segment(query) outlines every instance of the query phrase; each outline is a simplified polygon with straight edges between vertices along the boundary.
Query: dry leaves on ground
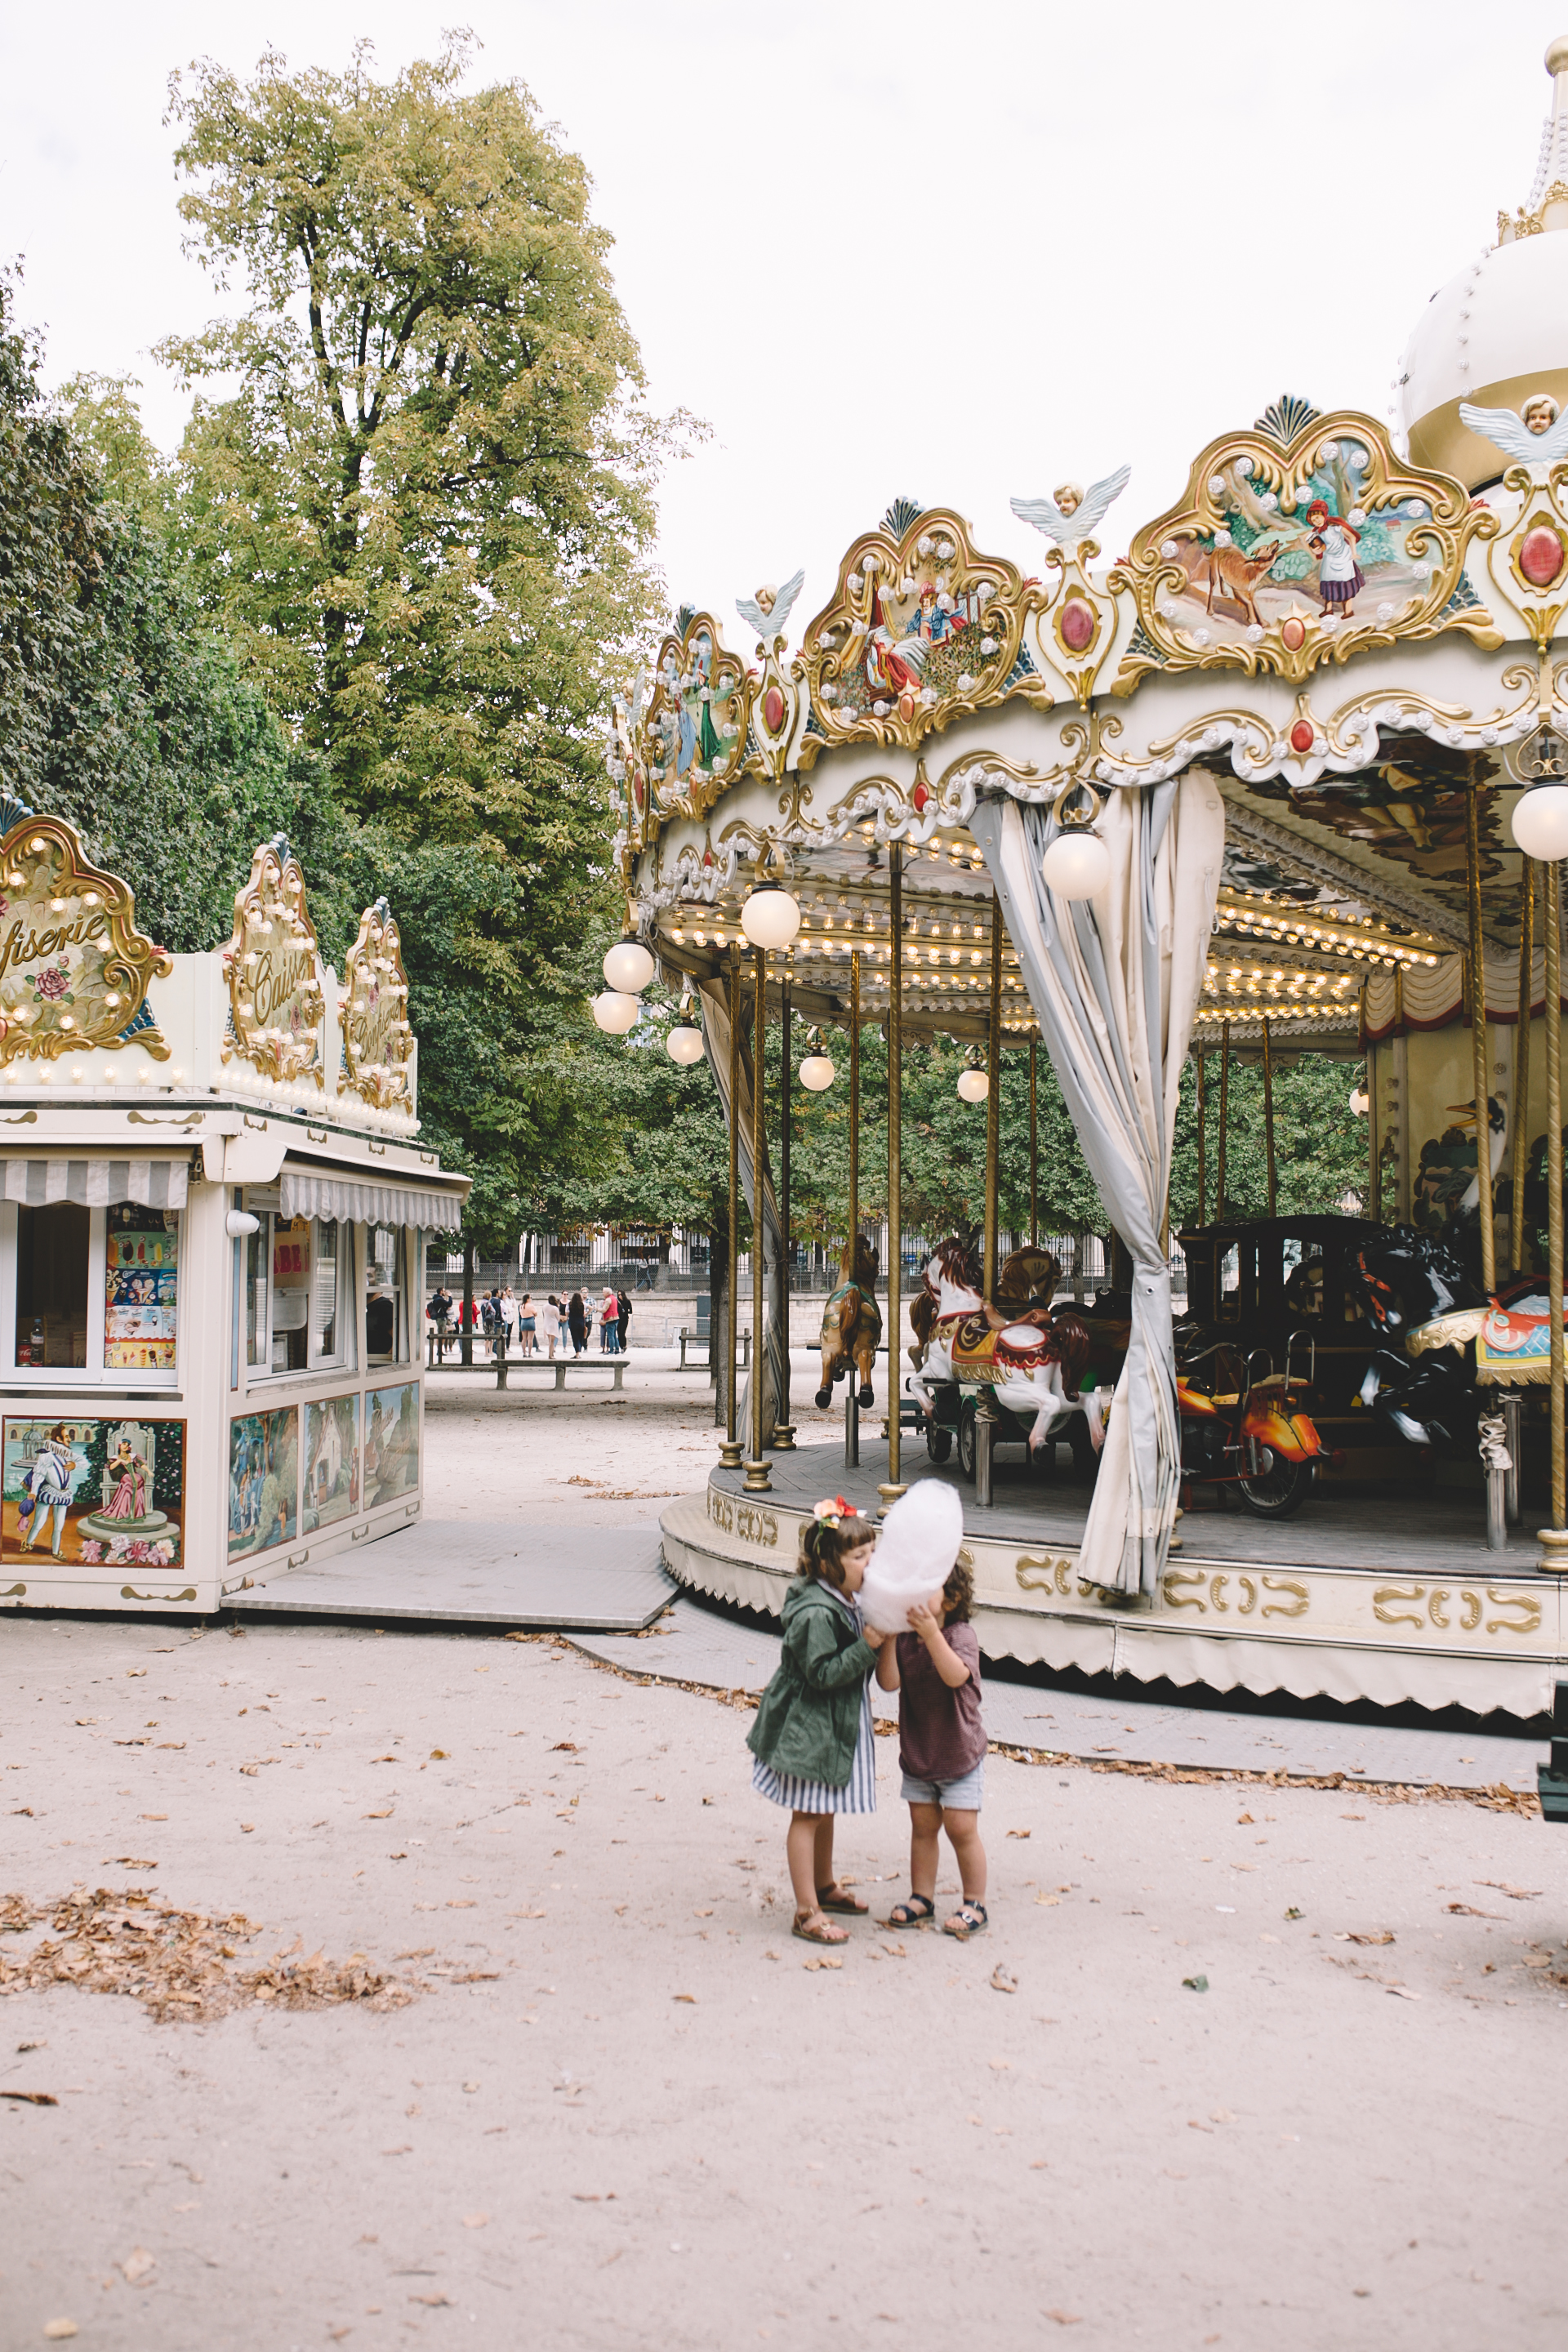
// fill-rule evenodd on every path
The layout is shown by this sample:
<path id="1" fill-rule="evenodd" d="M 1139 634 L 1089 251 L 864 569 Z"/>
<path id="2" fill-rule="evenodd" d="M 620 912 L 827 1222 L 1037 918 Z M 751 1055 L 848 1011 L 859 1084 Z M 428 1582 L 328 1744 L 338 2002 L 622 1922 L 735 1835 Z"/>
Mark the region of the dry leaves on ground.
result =
<path id="1" fill-rule="evenodd" d="M 297 1959 L 300 1945 L 260 1964 L 237 1967 L 242 1944 L 252 1941 L 262 1930 L 238 1912 L 218 1918 L 155 1904 L 147 1891 L 99 1889 L 90 1894 L 82 1888 L 51 1903 L 35 1904 L 18 1894 L 0 1897 L 0 1931 L 26 1934 L 46 1926 L 51 1932 L 14 1959 L 0 1952 L 0 1994 L 72 1984 L 88 1990 L 138 1998 L 160 2022 L 181 2018 L 206 2021 L 247 2001 L 268 2002 L 285 2009 L 312 2009 L 353 2000 L 379 2011 L 403 2007 L 415 1996 L 412 1989 L 370 1969 L 363 1953 L 339 1964 L 319 1951 Z"/>

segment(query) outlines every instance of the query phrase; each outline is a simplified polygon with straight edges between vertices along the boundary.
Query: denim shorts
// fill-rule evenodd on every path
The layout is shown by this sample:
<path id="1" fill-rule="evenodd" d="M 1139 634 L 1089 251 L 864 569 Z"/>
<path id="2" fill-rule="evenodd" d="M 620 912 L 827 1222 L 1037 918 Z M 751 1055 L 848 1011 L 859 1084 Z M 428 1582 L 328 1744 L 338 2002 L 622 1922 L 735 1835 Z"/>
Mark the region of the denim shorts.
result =
<path id="1" fill-rule="evenodd" d="M 906 1801 L 937 1805 L 956 1810 L 980 1810 L 984 1801 L 984 1761 L 983 1757 L 971 1770 L 960 1779 L 939 1782 L 919 1779 L 906 1772 L 902 1776 L 901 1796 Z"/>

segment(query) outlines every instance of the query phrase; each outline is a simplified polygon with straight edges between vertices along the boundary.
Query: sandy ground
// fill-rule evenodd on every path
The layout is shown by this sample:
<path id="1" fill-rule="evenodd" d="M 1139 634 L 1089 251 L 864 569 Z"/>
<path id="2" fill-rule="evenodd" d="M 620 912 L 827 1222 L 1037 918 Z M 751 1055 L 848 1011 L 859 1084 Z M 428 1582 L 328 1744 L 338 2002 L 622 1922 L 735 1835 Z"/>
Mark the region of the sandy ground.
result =
<path id="1" fill-rule="evenodd" d="M 970 1944 L 857 1925 L 841 1969 L 791 1939 L 780 1816 L 749 1791 L 743 1713 L 680 1689 L 624 1679 L 546 1640 L 263 1624 L 243 1633 L 9 1617 L 0 1629 L 5 1889 L 42 1901 L 84 1884 L 264 1926 L 246 1954 L 358 1955 L 415 1990 L 407 2006 L 285 2011 L 254 2000 L 212 2021 L 156 2022 L 141 2001 L 62 1987 L 0 2000 L 0 2088 L 49 2093 L 53 2107 L 0 2100 L 0 2345 L 40 2344 L 58 2319 L 108 2352 L 279 2352 L 338 2343 L 643 2347 L 978 2341 L 1332 2352 L 1558 2352 L 1568 2317 L 1561 2236 L 1567 1838 L 1481 1806 L 1223 1783 L 1175 1785 L 991 1759 L 986 1814 L 994 1929 Z M 561 1485 L 579 1474 L 619 1489 L 674 1486 L 711 1446 L 698 1405 L 480 1401 L 480 1383 L 431 1409 L 431 1465 L 477 1516 L 657 1512 L 658 1501 Z M 901 1890 L 906 1836 L 892 1742 L 881 1742 L 880 1811 L 841 1832 L 840 1859 L 879 1911 Z M 37 1932 L 0 1937 L 12 1963 L 37 1947 Z"/>

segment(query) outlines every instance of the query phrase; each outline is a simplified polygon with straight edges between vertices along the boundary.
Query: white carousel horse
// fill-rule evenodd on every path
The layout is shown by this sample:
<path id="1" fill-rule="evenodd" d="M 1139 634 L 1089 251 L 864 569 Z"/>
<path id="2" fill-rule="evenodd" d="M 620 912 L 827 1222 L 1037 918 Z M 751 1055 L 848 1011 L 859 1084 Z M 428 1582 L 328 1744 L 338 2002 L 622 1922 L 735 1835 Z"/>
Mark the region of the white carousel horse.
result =
<path id="1" fill-rule="evenodd" d="M 928 1414 L 933 1407 L 932 1385 L 953 1381 L 991 1387 L 1003 1405 L 1021 1417 L 1034 1416 L 1027 1442 L 1031 1453 L 1086 1402 L 1079 1395 L 1079 1381 L 1089 1361 L 1092 1339 L 1081 1318 L 1068 1311 L 1051 1318 L 1048 1307 L 1034 1307 L 1006 1321 L 1000 1307 L 988 1309 L 979 1288 L 980 1272 L 973 1248 L 954 1235 L 940 1244 L 924 1269 L 922 1293 L 931 1329 L 921 1365 L 907 1384 Z M 1092 1444 L 1098 1448 L 1102 1432 L 1099 1412 L 1085 1411 Z"/>

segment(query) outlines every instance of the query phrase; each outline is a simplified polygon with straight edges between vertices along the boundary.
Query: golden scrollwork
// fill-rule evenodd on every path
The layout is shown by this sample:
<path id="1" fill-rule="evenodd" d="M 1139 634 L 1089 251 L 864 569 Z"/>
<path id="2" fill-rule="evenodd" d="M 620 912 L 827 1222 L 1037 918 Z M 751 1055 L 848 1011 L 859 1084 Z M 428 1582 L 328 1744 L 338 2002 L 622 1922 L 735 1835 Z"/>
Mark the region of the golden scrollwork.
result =
<path id="1" fill-rule="evenodd" d="M 1018 1586 L 1026 1591 L 1042 1591 L 1064 1597 L 1071 1594 L 1073 1562 L 1069 1557 L 1056 1555 L 1036 1556 L 1021 1554 L 1016 1564 L 1016 1580 Z"/>
<path id="2" fill-rule="evenodd" d="M 1436 1630 L 1450 1631 L 1454 1622 L 1447 1612 L 1455 1596 L 1450 1588 L 1415 1583 L 1375 1588 L 1373 1597 L 1373 1614 L 1382 1623 L 1409 1624 L 1422 1631 L 1428 1621 Z M 1486 1620 L 1485 1630 L 1488 1633 L 1507 1633 L 1524 1637 L 1538 1632 L 1542 1622 L 1542 1603 L 1535 1596 L 1510 1592 L 1489 1586 L 1484 1588 L 1486 1600 L 1500 1610 L 1518 1611 L 1520 1617 L 1498 1616 Z M 1460 1588 L 1458 1594 L 1460 1609 L 1458 1630 L 1471 1633 L 1481 1624 L 1484 1612 L 1480 1593 L 1473 1588 Z M 1426 1619 L 1420 1612 L 1425 1602 Z"/>
<path id="3" fill-rule="evenodd" d="M 136 929 L 133 893 L 123 881 L 87 862 L 75 830 L 60 819 L 28 815 L 8 830 L 0 845 L 0 1066 L 20 1058 L 53 1060 L 71 1052 L 141 1045 L 158 1060 L 169 1059 L 169 1046 L 144 1010 L 149 982 L 173 971 L 172 958 Z"/>
<path id="4" fill-rule="evenodd" d="M 342 1026 L 344 1072 L 349 1088 L 374 1107 L 410 1106 L 415 1039 L 407 1016 L 408 988 L 402 958 L 399 929 L 384 897 L 363 912 L 358 935 L 346 961 Z"/>
<path id="5" fill-rule="evenodd" d="M 1520 612 L 1541 656 L 1547 654 L 1568 601 L 1568 509 L 1563 494 L 1568 483 L 1568 464 L 1552 465 L 1544 484 L 1534 481 L 1531 467 L 1516 463 L 1503 476 L 1503 489 L 1521 494 L 1521 504 L 1506 545 L 1500 540 L 1488 551 L 1492 580 Z"/>
<path id="6" fill-rule="evenodd" d="M 900 509 L 854 542 L 841 562 L 835 596 L 809 625 L 796 674 L 804 677 L 819 740 L 802 743 L 800 763 L 838 742 L 863 741 L 914 747 L 960 717 L 1020 693 L 1050 701 L 1049 687 L 1022 645 L 1024 624 L 1039 595 L 1012 562 L 974 553 L 963 519 L 949 509 Z"/>
<path id="7" fill-rule="evenodd" d="M 1542 1614 L 1542 1601 L 1534 1596 L 1506 1592 L 1489 1586 L 1485 1588 L 1487 1599 L 1496 1607 L 1521 1612 L 1521 1622 L 1511 1622 L 1503 1616 L 1487 1620 L 1485 1629 L 1488 1633 L 1501 1632 L 1527 1637 L 1540 1630 Z"/>
<path id="8" fill-rule="evenodd" d="M 229 993 L 229 1027 L 222 1045 L 222 1060 L 245 1059 L 263 1074 L 282 1081 L 310 1080 L 323 1089 L 322 1035 L 325 1007 L 321 954 L 305 900 L 303 874 L 284 836 L 280 835 L 255 850 L 249 878 L 235 898 L 235 928 L 223 963 Z"/>
<path id="9" fill-rule="evenodd" d="M 1112 685 L 1121 696 L 1151 673 L 1230 666 L 1300 682 L 1326 662 L 1339 664 L 1373 647 L 1459 628 L 1489 650 L 1504 641 L 1465 577 L 1471 543 L 1495 536 L 1500 524 L 1451 478 L 1401 465 L 1382 425 L 1354 411 L 1310 417 L 1285 441 L 1261 426 L 1216 437 L 1194 461 L 1183 503 L 1138 530 L 1127 563 L 1111 569 L 1106 587 L 1132 592 L 1139 621 Z"/>
<path id="10" fill-rule="evenodd" d="M 718 622 L 708 613 L 683 614 L 680 632 L 665 636 L 658 650 L 651 693 L 632 734 L 638 758 L 625 781 L 627 794 L 635 793 L 637 777 L 645 778 L 649 806 L 638 812 L 627 799 L 628 831 L 651 832 L 656 822 L 680 813 L 700 823 L 747 763 L 749 723 L 756 677 L 739 658 L 725 649 Z"/>
<path id="11" fill-rule="evenodd" d="M 1167 1606 L 1173 1609 L 1193 1607 L 1202 1613 L 1207 1613 L 1207 1602 L 1201 1597 L 1209 1581 L 1207 1571 L 1187 1572 L 1167 1569 L 1163 1579 L 1163 1597 Z M 1197 1588 L 1196 1592 L 1188 1591 L 1189 1586 Z"/>
<path id="12" fill-rule="evenodd" d="M 1303 1584 L 1289 1578 L 1264 1573 L 1260 1579 L 1265 1591 L 1289 1593 L 1293 1598 L 1293 1605 L 1288 1606 L 1282 1603 L 1265 1603 L 1260 1615 L 1266 1620 L 1276 1615 L 1291 1620 L 1309 1613 L 1310 1597 L 1308 1590 Z"/>
<path id="13" fill-rule="evenodd" d="M 735 1530 L 742 1539 L 751 1541 L 763 1548 L 776 1548 L 778 1538 L 778 1522 L 773 1513 L 742 1501 L 736 1506 Z"/>
<path id="14" fill-rule="evenodd" d="M 1407 1586 L 1393 1585 L 1375 1588 L 1373 1597 L 1373 1616 L 1382 1623 L 1409 1623 L 1420 1630 L 1425 1623 L 1419 1609 L 1412 1610 L 1407 1606 L 1396 1611 L 1388 1605 L 1395 1601 L 1405 1604 L 1421 1603 L 1426 1598 L 1426 1587 L 1420 1583 Z"/>

